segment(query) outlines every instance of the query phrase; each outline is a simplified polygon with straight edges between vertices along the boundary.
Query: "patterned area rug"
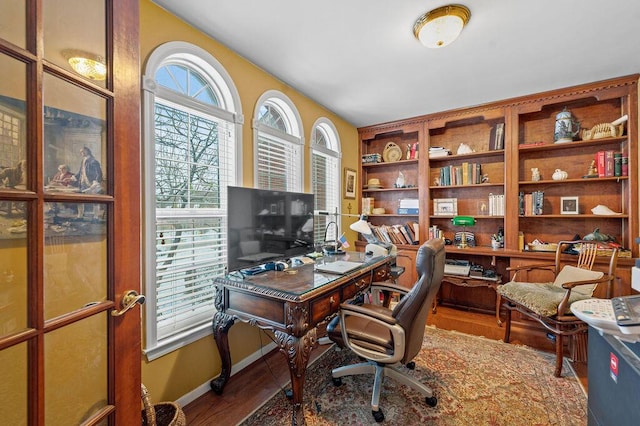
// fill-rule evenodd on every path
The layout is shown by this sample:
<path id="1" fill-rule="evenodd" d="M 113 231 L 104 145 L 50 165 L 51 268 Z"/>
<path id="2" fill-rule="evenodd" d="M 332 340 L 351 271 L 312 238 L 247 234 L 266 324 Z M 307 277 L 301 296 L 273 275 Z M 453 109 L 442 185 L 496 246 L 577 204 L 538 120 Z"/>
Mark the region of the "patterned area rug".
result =
<path id="1" fill-rule="evenodd" d="M 385 378 L 379 404 L 385 415 L 384 424 L 395 425 L 586 425 L 587 397 L 566 360 L 562 378 L 553 377 L 554 355 L 542 352 L 523 346 L 514 345 L 479 337 L 427 327 L 422 350 L 415 359 L 416 369 L 408 371 L 434 390 L 439 403 L 433 408 L 427 406 L 423 397 L 406 386 L 400 385 L 390 378 Z M 331 368 L 359 361 L 351 352 L 332 347 L 308 368 L 305 383 L 305 420 L 308 425 L 363 425 L 376 424 L 371 413 L 370 400 L 373 381 L 373 375 L 343 377 L 341 387 L 334 386 L 331 377 Z M 291 406 L 284 394 L 280 392 L 244 421 L 242 425 L 289 425 L 291 421 Z"/>

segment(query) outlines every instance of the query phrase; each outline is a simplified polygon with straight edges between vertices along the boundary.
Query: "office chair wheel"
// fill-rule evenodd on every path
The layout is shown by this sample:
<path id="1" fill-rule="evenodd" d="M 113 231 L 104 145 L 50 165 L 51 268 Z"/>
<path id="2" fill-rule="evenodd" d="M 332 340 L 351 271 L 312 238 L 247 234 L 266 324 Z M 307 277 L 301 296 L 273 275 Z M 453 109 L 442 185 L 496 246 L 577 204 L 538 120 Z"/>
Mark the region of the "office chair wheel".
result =
<path id="1" fill-rule="evenodd" d="M 379 423 L 383 421 L 384 421 L 384 415 L 381 409 L 377 410 L 379 411 L 372 411 L 373 416 L 376 422 Z"/>
<path id="2" fill-rule="evenodd" d="M 431 407 L 435 407 L 437 404 L 437 398 L 434 396 L 430 397 L 426 397 L 425 400 L 426 404 L 430 406 Z"/>
<path id="3" fill-rule="evenodd" d="M 407 362 L 406 366 L 408 369 L 413 370 L 415 369 L 415 362 L 412 361 L 408 363 Z"/>
<path id="4" fill-rule="evenodd" d="M 334 386 L 341 386 L 342 384 L 342 380 L 339 376 L 338 378 L 332 378 L 332 379 Z"/>

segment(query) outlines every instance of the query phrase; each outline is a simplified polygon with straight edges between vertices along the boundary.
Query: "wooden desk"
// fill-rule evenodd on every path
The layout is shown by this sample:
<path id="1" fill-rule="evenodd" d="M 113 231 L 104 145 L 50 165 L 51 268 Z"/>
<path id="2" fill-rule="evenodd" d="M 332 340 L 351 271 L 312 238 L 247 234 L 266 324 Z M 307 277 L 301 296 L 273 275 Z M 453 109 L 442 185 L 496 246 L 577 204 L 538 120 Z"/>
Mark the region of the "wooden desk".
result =
<path id="1" fill-rule="evenodd" d="M 364 261 L 362 267 L 344 275 L 338 275 L 315 272 L 313 264 L 294 268 L 295 274 L 284 271 L 270 271 L 257 275 L 243 278 L 230 275 L 215 280 L 216 292 L 215 304 L 217 311 L 213 319 L 213 335 L 222 360 L 221 376 L 211 381 L 211 388 L 220 395 L 231 373 L 231 360 L 228 339 L 228 331 L 237 319 L 274 332 L 279 351 L 285 356 L 289 366 L 293 395 L 292 402 L 293 408 L 292 425 L 305 424 L 302 400 L 305 374 L 310 352 L 317 344 L 316 330 L 318 325 L 327 323 L 339 309 L 341 304 L 367 289 L 372 282 L 387 281 L 394 258 L 390 256 L 372 258 L 358 252 L 350 252 L 344 255 L 323 257 L 316 262 L 340 260 Z"/>

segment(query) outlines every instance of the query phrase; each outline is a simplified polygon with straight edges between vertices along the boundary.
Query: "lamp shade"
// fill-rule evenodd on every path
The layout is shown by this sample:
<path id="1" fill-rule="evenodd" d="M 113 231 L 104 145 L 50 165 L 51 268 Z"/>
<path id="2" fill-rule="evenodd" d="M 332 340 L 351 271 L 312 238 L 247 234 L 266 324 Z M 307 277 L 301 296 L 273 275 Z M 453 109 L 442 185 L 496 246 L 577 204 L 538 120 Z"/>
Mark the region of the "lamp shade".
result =
<path id="1" fill-rule="evenodd" d="M 456 216 L 452 218 L 452 222 L 454 226 L 471 226 L 475 225 L 475 218 L 474 218 L 470 216 Z"/>
<path id="2" fill-rule="evenodd" d="M 371 228 L 370 227 L 365 219 L 361 218 L 359 220 L 350 225 L 350 229 L 364 235 L 372 234 Z"/>
<path id="3" fill-rule="evenodd" d="M 464 27 L 469 21 L 471 14 L 467 7 L 460 5 L 448 5 L 433 10 L 421 16 L 416 22 L 414 26 L 414 35 L 425 46 L 431 48 L 439 48 L 444 47 L 453 42 L 459 35 Z"/>

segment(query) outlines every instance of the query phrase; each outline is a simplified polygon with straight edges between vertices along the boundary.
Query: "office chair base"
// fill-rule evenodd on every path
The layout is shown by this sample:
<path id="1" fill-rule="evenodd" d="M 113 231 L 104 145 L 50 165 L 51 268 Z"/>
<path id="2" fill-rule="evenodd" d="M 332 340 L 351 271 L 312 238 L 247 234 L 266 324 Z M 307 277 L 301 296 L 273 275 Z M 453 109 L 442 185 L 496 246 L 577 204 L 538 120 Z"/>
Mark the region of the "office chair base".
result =
<path id="1" fill-rule="evenodd" d="M 339 367 L 332 370 L 332 379 L 335 386 L 340 386 L 342 383 L 342 377 L 351 375 L 374 374 L 374 380 L 373 391 L 371 401 L 372 413 L 376 422 L 380 422 L 384 420 L 384 415 L 379 407 L 379 402 L 382 385 L 382 382 L 385 376 L 389 376 L 401 384 L 403 384 L 419 392 L 425 397 L 425 401 L 428 406 L 433 407 L 437 406 L 437 399 L 434 395 L 431 389 L 420 382 L 404 374 L 397 366 L 393 365 L 378 364 L 372 361 Z"/>

